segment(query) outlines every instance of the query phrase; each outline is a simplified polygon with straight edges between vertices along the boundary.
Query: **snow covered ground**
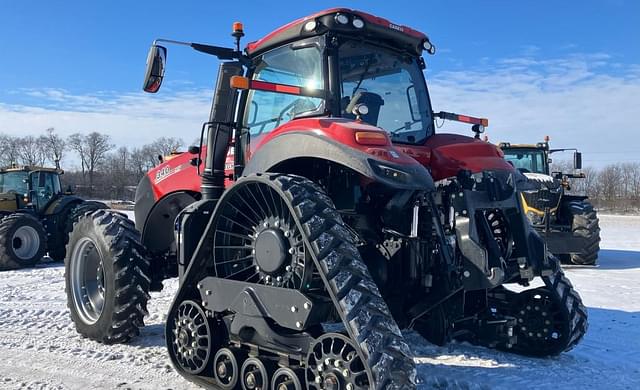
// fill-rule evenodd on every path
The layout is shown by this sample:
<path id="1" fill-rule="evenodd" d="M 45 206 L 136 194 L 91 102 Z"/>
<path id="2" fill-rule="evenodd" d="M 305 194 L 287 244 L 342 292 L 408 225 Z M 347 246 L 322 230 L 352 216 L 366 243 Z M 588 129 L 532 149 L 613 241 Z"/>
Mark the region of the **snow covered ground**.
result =
<path id="1" fill-rule="evenodd" d="M 416 334 L 406 334 L 415 351 L 419 365 L 419 373 L 425 382 L 422 388 L 455 386 L 453 378 L 465 388 L 492 389 L 534 388 L 539 389 L 573 388 L 580 389 L 640 389 L 640 217 L 601 216 L 602 234 L 602 249 L 599 268 L 572 267 L 566 271 L 589 308 L 590 326 L 588 334 L 581 344 L 572 351 L 552 359 L 533 359 L 464 344 L 455 344 L 444 347 L 432 346 Z M 90 388 L 119 389 L 191 389 L 195 387 L 183 380 L 171 368 L 164 345 L 163 325 L 167 309 L 177 286 L 176 280 L 167 281 L 164 292 L 151 294 L 150 313 L 141 336 L 129 345 L 106 346 L 78 337 L 69 318 L 64 291 L 63 267 L 59 265 L 42 265 L 35 269 L 0 273 L 0 389 L 86 389 Z"/>

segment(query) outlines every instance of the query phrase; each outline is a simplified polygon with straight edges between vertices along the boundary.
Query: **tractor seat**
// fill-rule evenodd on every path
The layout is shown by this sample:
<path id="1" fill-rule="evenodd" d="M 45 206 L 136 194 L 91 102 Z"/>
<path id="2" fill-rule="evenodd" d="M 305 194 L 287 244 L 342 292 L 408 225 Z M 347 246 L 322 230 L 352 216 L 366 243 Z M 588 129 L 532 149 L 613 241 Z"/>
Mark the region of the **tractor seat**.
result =
<path id="1" fill-rule="evenodd" d="M 353 98 L 345 97 L 341 98 L 341 106 L 343 113 L 343 117 L 354 119 L 357 117 L 352 112 L 354 107 L 358 104 L 362 104 L 366 105 L 368 109 L 368 113 L 361 116 L 362 120 L 370 125 L 377 126 L 379 115 L 381 108 L 384 104 L 384 99 L 379 95 L 375 93 L 362 91 L 357 91 Z"/>

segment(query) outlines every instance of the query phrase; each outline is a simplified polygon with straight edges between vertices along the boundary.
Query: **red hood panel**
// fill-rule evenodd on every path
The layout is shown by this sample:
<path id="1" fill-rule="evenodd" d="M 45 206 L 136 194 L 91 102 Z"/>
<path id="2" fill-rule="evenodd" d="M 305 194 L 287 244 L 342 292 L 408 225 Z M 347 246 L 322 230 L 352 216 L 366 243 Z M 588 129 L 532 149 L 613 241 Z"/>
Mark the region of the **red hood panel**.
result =
<path id="1" fill-rule="evenodd" d="M 431 150 L 431 157 L 428 166 L 431 170 L 434 180 L 439 180 L 450 177 L 456 176 L 460 170 L 468 170 L 473 173 L 477 173 L 486 170 L 514 171 L 514 167 L 504 159 L 502 154 L 495 145 L 470 137 L 452 134 L 436 134 L 427 140 L 425 147 Z"/>

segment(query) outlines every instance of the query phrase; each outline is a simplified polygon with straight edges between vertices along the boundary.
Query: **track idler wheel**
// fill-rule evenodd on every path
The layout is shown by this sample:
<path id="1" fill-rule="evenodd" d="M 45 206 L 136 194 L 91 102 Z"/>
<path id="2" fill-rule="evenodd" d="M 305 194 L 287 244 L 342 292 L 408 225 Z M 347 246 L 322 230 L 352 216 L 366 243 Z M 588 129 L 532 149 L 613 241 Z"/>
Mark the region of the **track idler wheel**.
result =
<path id="1" fill-rule="evenodd" d="M 214 373 L 218 386 L 224 389 L 234 389 L 238 383 L 239 373 L 240 370 L 238 364 L 237 353 L 228 348 L 221 348 L 216 354 L 214 358 Z"/>
<path id="2" fill-rule="evenodd" d="M 282 367 L 277 370 L 274 374 L 271 384 L 271 390 L 303 390 L 299 375 L 293 370 L 286 367 Z"/>
<path id="3" fill-rule="evenodd" d="M 179 364 L 180 368 L 191 374 L 199 374 L 206 368 L 209 362 L 210 352 L 212 349 L 212 334 L 209 322 L 204 312 L 195 301 L 186 300 L 181 303 L 177 310 L 173 319 L 166 324 L 172 328 L 168 331 L 171 339 L 167 340 L 172 359 Z"/>
<path id="4" fill-rule="evenodd" d="M 368 389 L 372 386 L 363 360 L 350 338 L 338 333 L 329 333 L 320 337 L 316 342 L 308 355 L 306 372 L 307 388 L 321 390 L 345 390 Z"/>
<path id="5" fill-rule="evenodd" d="M 243 364 L 241 370 L 241 384 L 243 390 L 265 390 L 269 388 L 269 373 L 264 363 L 259 358 L 248 358 Z"/>

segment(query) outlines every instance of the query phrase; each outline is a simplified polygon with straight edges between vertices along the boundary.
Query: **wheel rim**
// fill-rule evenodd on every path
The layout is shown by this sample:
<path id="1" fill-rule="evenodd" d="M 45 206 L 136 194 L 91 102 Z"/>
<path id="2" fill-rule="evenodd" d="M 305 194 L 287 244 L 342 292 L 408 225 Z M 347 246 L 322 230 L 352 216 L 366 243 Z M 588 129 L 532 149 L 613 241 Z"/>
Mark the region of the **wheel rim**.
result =
<path id="1" fill-rule="evenodd" d="M 30 226 L 20 226 L 15 232 L 12 239 L 12 247 L 13 251 L 18 258 L 22 260 L 28 260 L 33 258 L 37 254 L 40 247 L 40 238 L 36 229 Z"/>
<path id="2" fill-rule="evenodd" d="M 229 348 L 223 348 L 217 352 L 214 358 L 214 373 L 218 385 L 225 389 L 234 389 L 237 383 L 239 372 L 237 360 L 234 353 Z"/>
<path id="3" fill-rule="evenodd" d="M 288 207 L 288 201 L 267 184 L 251 182 L 237 184 L 220 209 L 214 231 L 214 261 L 218 277 L 293 289 L 304 290 L 310 287 L 313 273 L 301 233 Z"/>
<path id="4" fill-rule="evenodd" d="M 85 237 L 80 239 L 74 248 L 70 258 L 71 272 L 71 287 L 74 305 L 77 313 L 86 324 L 95 324 L 99 319 L 104 309 L 105 301 L 105 277 L 102 256 L 98 248 L 91 239 Z"/>
<path id="5" fill-rule="evenodd" d="M 293 370 L 289 368 L 284 367 L 277 370 L 274 374 L 272 381 L 271 390 L 302 390 L 302 386 L 299 378 Z"/>
<path id="6" fill-rule="evenodd" d="M 266 368 L 262 362 L 256 358 L 249 358 L 244 363 L 241 370 L 242 386 L 243 390 L 260 390 L 267 389 L 269 385 L 268 379 L 269 380 Z"/>
<path id="7" fill-rule="evenodd" d="M 525 291 L 519 294 L 518 311 L 515 315 L 518 323 L 518 342 L 526 343 L 531 348 L 535 350 L 545 350 L 552 346 L 563 343 L 568 333 L 566 317 L 545 289 L 538 289 L 530 291 Z"/>
<path id="8" fill-rule="evenodd" d="M 306 376 L 307 382 L 307 388 L 312 389 L 353 390 L 370 388 L 370 382 L 364 362 L 349 338 L 341 334 L 331 333 L 322 336 L 318 339 L 309 353 L 307 360 Z"/>
<path id="9" fill-rule="evenodd" d="M 168 326 L 172 326 L 169 343 L 170 347 L 178 363 L 182 369 L 191 374 L 199 374 L 206 368 L 208 363 L 211 349 L 212 335 L 208 320 L 203 310 L 194 301 L 184 301 L 180 305 L 175 316 Z"/>

